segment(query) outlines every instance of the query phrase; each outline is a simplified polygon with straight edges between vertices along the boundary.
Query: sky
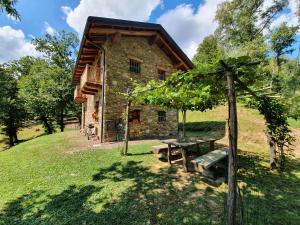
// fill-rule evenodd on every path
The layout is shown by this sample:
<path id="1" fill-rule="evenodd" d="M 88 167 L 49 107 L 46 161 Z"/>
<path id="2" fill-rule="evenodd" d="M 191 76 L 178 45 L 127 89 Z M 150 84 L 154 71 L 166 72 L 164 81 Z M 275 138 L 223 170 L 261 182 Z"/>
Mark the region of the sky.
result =
<path id="1" fill-rule="evenodd" d="M 21 21 L 17 21 L 13 18 L 5 14 L 0 12 L 0 63 L 19 58 L 26 55 L 39 56 L 31 42 L 32 37 L 41 37 L 47 33 L 51 35 L 63 29 L 67 31 L 76 33 L 81 41 L 82 32 L 88 16 L 97 16 L 157 23 L 161 24 L 191 59 L 195 53 L 197 47 L 204 37 L 213 33 L 217 26 L 217 23 L 214 18 L 218 3 L 225 0 L 18 0 L 16 7 L 21 16 Z M 295 14 L 298 0 L 290 0 L 290 4 L 278 18 L 274 22 L 272 26 L 275 26 L 286 20 L 290 25 L 294 25 L 298 22 Z M 291 57 L 296 57 L 299 51 L 295 51 Z M 274 0 L 266 0 L 266 5 L 270 4 Z"/>

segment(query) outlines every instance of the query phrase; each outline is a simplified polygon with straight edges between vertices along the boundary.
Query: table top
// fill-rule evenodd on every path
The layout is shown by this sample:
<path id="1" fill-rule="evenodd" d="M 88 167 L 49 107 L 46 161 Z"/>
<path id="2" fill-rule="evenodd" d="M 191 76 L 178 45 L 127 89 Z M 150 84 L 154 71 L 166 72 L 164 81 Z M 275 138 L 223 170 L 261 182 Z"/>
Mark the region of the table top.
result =
<path id="1" fill-rule="evenodd" d="M 195 138 L 194 140 L 190 141 L 181 141 L 177 139 L 171 139 L 163 140 L 162 142 L 166 144 L 170 144 L 175 146 L 178 147 L 187 147 L 199 144 L 199 143 L 203 143 L 213 141 L 217 140 L 216 139 L 212 139 L 212 138 L 207 139 Z"/>

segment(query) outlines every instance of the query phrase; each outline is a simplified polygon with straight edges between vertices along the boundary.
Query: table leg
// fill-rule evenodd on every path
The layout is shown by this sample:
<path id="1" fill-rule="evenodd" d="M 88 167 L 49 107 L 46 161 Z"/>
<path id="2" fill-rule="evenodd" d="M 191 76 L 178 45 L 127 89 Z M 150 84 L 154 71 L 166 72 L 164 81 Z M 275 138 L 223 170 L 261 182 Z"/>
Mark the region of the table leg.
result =
<path id="1" fill-rule="evenodd" d="M 213 151 L 214 149 L 214 147 L 215 141 L 210 141 L 210 151 Z"/>
<path id="2" fill-rule="evenodd" d="M 168 144 L 168 149 L 167 156 L 168 162 L 171 166 L 171 146 L 172 145 Z"/>
<path id="3" fill-rule="evenodd" d="M 187 158 L 186 149 L 182 148 L 181 149 L 182 156 L 183 162 L 183 167 L 185 172 L 188 172 L 187 163 Z"/>

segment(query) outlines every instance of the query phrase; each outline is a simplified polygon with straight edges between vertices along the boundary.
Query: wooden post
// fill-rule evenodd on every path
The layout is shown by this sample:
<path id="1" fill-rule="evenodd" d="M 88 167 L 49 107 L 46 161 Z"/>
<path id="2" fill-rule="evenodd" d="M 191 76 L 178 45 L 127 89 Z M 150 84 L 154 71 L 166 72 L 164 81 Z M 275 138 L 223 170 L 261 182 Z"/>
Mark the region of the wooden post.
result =
<path id="1" fill-rule="evenodd" d="M 167 154 L 168 162 L 171 166 L 171 144 L 168 144 L 168 151 Z"/>
<path id="2" fill-rule="evenodd" d="M 183 162 L 183 167 L 185 172 L 188 172 L 187 160 L 187 156 L 186 149 L 182 147 L 181 150 Z"/>
<path id="3" fill-rule="evenodd" d="M 183 124 L 182 122 L 183 126 L 182 125 L 183 132 L 183 138 L 187 137 L 186 136 L 186 127 L 185 129 L 186 121 L 186 110 L 184 110 L 182 111 L 183 117 Z"/>
<path id="4" fill-rule="evenodd" d="M 227 217 L 227 225 L 236 225 L 236 210 L 237 188 L 237 133 L 238 135 L 237 117 L 236 100 L 234 82 L 234 76 L 232 72 L 227 70 L 225 74 L 227 78 L 228 100 L 228 113 L 229 119 L 228 117 L 229 140 L 228 163 L 228 189 L 227 208 L 228 212 Z"/>
<path id="5" fill-rule="evenodd" d="M 214 148 L 215 142 L 216 141 L 212 140 L 210 142 L 209 140 L 209 145 L 210 151 L 214 151 L 214 150 L 215 146 Z"/>
<path id="6" fill-rule="evenodd" d="M 127 102 L 125 116 L 125 141 L 124 145 L 123 154 L 126 155 L 128 154 L 128 149 L 129 133 L 129 116 L 131 103 L 131 99 L 129 98 Z"/>

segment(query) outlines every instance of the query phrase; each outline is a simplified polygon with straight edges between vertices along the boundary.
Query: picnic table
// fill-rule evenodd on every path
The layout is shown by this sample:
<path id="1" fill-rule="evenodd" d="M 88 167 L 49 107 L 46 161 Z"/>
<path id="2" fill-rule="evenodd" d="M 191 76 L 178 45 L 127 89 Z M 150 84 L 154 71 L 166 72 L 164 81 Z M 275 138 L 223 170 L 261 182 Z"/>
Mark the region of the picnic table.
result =
<path id="1" fill-rule="evenodd" d="M 193 146 L 197 146 L 202 143 L 209 143 L 210 145 L 210 151 L 213 151 L 214 149 L 214 144 L 216 140 L 217 139 L 210 138 L 206 139 L 196 138 L 191 138 L 191 140 L 187 141 L 183 141 L 175 139 L 173 139 L 163 140 L 162 142 L 168 145 L 168 150 L 167 155 L 168 163 L 171 164 L 171 156 L 172 146 L 178 147 L 180 150 L 182 155 L 184 171 L 187 172 L 188 170 L 188 168 L 187 163 L 188 165 L 187 156 L 187 151 Z"/>

